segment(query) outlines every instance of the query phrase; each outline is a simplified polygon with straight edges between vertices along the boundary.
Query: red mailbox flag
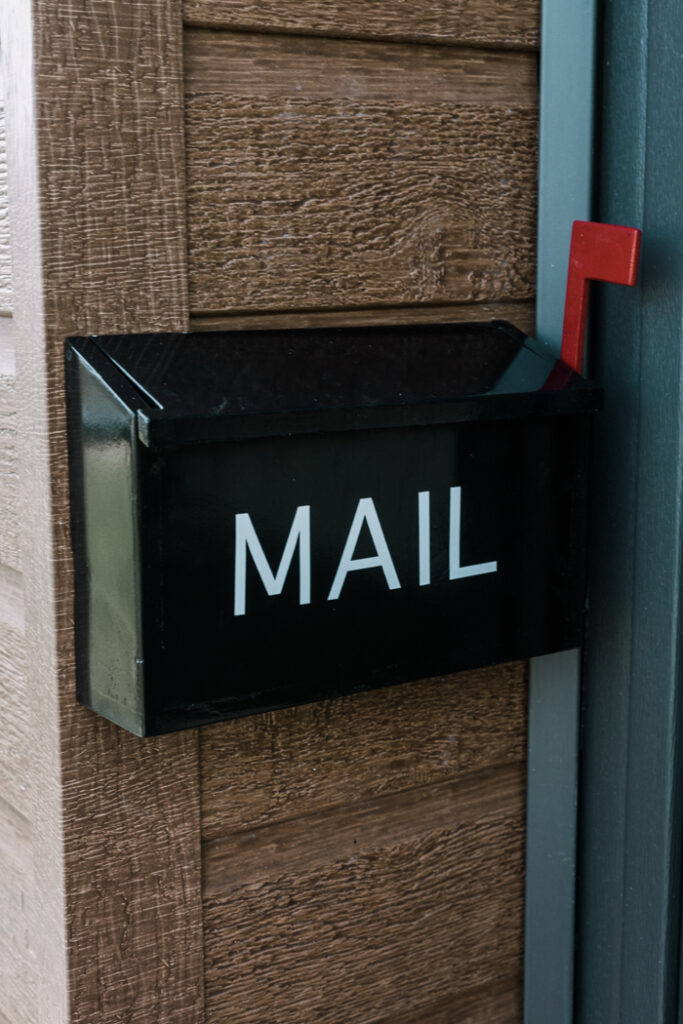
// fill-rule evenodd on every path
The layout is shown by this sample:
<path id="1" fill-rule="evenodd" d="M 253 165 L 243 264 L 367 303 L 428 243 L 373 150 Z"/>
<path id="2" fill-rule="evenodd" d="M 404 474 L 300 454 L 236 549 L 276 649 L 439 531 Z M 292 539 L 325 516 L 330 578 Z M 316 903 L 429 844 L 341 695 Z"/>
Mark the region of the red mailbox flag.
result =
<path id="1" fill-rule="evenodd" d="M 561 360 L 577 372 L 581 373 L 583 358 L 590 281 L 594 280 L 632 286 L 636 283 L 641 239 L 641 231 L 635 228 L 591 222 L 574 221 L 572 231 L 561 352 Z"/>

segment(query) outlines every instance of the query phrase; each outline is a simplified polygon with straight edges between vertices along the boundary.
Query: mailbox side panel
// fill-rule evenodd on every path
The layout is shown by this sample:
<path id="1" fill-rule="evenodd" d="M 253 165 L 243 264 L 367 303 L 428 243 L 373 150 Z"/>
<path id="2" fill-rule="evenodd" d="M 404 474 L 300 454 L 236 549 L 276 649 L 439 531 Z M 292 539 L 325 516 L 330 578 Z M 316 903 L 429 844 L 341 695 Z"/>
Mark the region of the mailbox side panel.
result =
<path id="1" fill-rule="evenodd" d="M 72 349 L 67 353 L 67 372 L 69 379 L 69 450 L 71 469 L 72 530 L 76 577 L 77 697 L 82 704 L 136 734 L 145 735 L 142 671 L 144 663 L 140 611 L 140 594 L 136 417 L 107 384 L 97 370 Z"/>

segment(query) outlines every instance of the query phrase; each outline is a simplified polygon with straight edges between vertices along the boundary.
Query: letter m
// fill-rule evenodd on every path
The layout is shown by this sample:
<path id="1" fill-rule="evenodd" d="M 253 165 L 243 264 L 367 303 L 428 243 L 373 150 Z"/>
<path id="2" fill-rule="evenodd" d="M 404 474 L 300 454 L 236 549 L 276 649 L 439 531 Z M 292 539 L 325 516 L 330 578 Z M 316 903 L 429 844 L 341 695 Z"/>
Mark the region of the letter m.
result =
<path id="1" fill-rule="evenodd" d="M 277 571 L 273 573 L 267 560 L 249 514 L 245 513 L 236 514 L 235 521 L 234 616 L 245 615 L 247 554 L 248 549 L 268 595 L 273 596 L 281 593 L 298 544 L 299 546 L 299 604 L 309 604 L 311 585 L 310 524 L 310 505 L 304 505 L 297 508 Z"/>

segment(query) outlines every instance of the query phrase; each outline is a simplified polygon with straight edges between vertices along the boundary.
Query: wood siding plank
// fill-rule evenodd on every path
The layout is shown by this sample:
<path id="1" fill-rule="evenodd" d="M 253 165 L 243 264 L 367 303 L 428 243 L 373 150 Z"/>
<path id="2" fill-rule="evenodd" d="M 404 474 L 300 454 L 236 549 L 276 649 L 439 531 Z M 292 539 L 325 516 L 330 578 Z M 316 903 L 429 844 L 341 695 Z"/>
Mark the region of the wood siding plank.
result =
<path id="1" fill-rule="evenodd" d="M 524 760 L 527 689 L 527 664 L 512 664 L 350 696 L 204 728 L 201 733 L 202 831 L 204 839 L 219 838 L 228 834 L 380 796 L 457 778 L 496 765 Z"/>
<path id="2" fill-rule="evenodd" d="M 26 644 L 23 629 L 23 582 L 20 574 L 0 564 L 0 1023 L 5 1019 L 15 1024 L 37 1020 L 35 996 L 37 978 L 35 959 L 31 948 L 28 909 L 33 897 L 32 823 L 32 738 L 26 675 Z"/>
<path id="3" fill-rule="evenodd" d="M 499 984 L 489 985 L 466 992 L 456 997 L 449 996 L 439 999 L 437 1003 L 386 1018 L 372 1024 L 518 1024 L 522 1019 L 523 1008 L 522 975 L 513 975 Z"/>
<path id="4" fill-rule="evenodd" d="M 0 563 L 20 572 L 22 565 L 20 530 L 17 420 L 15 382 L 13 377 L 0 374 Z"/>
<path id="5" fill-rule="evenodd" d="M 23 633 L 24 626 L 23 578 L 21 574 L 4 564 L 0 563 L 0 622 Z"/>
<path id="6" fill-rule="evenodd" d="M 354 38 L 375 38 L 440 43 L 529 48 L 537 46 L 539 37 L 540 0 L 435 0 L 427 4 L 414 0 L 375 0 L 370 4 L 365 0 L 267 0 L 184 0 L 184 17 L 187 24 L 204 27 L 241 29 L 270 32 L 285 32 Z"/>
<path id="7" fill-rule="evenodd" d="M 352 851 L 348 845 L 346 809 L 340 809 L 335 822 L 326 820 L 319 834 L 312 820 L 309 835 L 310 867 L 305 870 L 295 852 L 290 872 L 285 858 L 266 863 L 259 876 L 227 883 L 222 894 L 205 900 L 207 1018 L 239 1024 L 320 1022 L 355 1024 L 384 1019 L 430 1004 L 436 992 L 456 994 L 478 986 L 493 985 L 521 969 L 524 826 L 524 767 L 517 765 L 501 770 L 509 779 L 480 815 L 465 813 L 460 821 L 454 796 L 450 820 L 438 802 L 424 801 L 422 815 L 411 813 L 401 822 L 388 816 L 384 831 L 380 817 L 368 839 L 358 821 L 358 848 Z M 338 829 L 342 833 L 336 853 L 334 839 Z"/>
<path id="8" fill-rule="evenodd" d="M 204 898 L 216 897 L 241 885 L 280 875 L 309 872 L 329 862 L 362 856 L 378 848 L 410 841 L 421 833 L 427 820 L 432 830 L 447 830 L 456 824 L 460 826 L 478 824 L 498 815 L 502 806 L 514 801 L 522 788 L 522 765 L 513 764 L 477 772 L 455 782 L 437 784 L 357 802 L 342 808 L 334 807 L 293 820 L 289 820 L 210 841 L 203 845 Z"/>
<path id="9" fill-rule="evenodd" d="M 24 820 L 0 798 L 0 837 L 4 828 L 12 828 L 12 845 L 0 841 L 0 905 L 2 909 L 0 916 L 0 1024 L 31 1024 L 40 1020 L 36 1007 L 37 976 L 34 952 L 32 947 L 29 923 L 28 908 L 36 897 L 33 885 L 33 869 L 30 831 Z"/>
<path id="10" fill-rule="evenodd" d="M 0 802 L 28 820 L 32 819 L 32 752 L 30 705 L 26 677 L 26 642 L 23 630 L 0 617 Z M 12 609 L 11 618 L 17 620 L 21 611 Z M 7 838 L 0 837 L 0 848 L 9 844 Z M 8 603 L 6 594 L 3 599 L 4 606 Z"/>
<path id="11" fill-rule="evenodd" d="M 523 300 L 533 297 L 537 112 L 535 56 L 521 53 L 492 53 L 468 50 L 191 31 L 186 32 L 186 121 L 190 302 L 192 313 L 303 310 Z"/>
<path id="12" fill-rule="evenodd" d="M 41 902 L 30 901 L 29 924 L 38 977 L 36 1013 L 24 1018 L 47 1024 L 82 1021 L 91 1024 L 199 1024 L 203 1019 L 203 993 L 197 738 L 192 732 L 143 742 L 76 706 L 73 667 L 72 590 L 63 375 L 63 338 L 76 332 L 186 330 L 188 317 L 185 251 L 181 0 L 117 0 L 115 4 L 10 0 L 0 6 L 5 74 L 12 83 L 7 112 L 21 474 L 21 523 L 29 555 L 24 566 L 30 693 L 35 886 Z"/>
<path id="13" fill-rule="evenodd" d="M 269 329 L 377 325 L 381 324 L 440 323 L 478 321 L 488 321 L 492 319 L 505 319 L 532 336 L 534 328 L 534 307 L 532 302 L 499 302 L 439 307 L 427 306 L 392 308 L 373 310 L 343 310 L 303 313 L 260 313 L 192 317 L 189 326 L 195 331 Z"/>
<path id="14" fill-rule="evenodd" d="M 14 319 L 10 316 L 0 315 L 0 378 L 5 377 L 13 377 L 15 372 L 14 335 Z"/>
<path id="15" fill-rule="evenodd" d="M 11 263 L 9 239 L 9 214 L 7 180 L 7 165 L 4 103 L 2 93 L 2 87 L 0 84 L 0 316 L 5 313 L 12 313 L 12 296 Z"/>
<path id="16" fill-rule="evenodd" d="M 57 9 L 49 0 L 38 2 L 37 68 L 41 190 L 43 198 L 44 289 L 48 328 L 47 373 L 53 435 L 51 477 L 55 517 L 55 554 L 60 569 L 55 582 L 59 626 L 69 974 L 72 1015 L 79 1020 L 114 1022 L 126 1016 L 137 1022 L 200 1022 L 203 1015 L 197 733 L 162 737 L 145 743 L 77 706 L 74 700 L 71 554 L 59 521 L 68 519 L 67 458 L 64 440 L 63 339 L 68 333 L 186 329 L 188 315 L 184 234 L 184 170 L 180 7 L 176 0 L 132 0 L 84 8 L 78 0 L 68 0 Z M 73 23 L 79 24 L 78 45 L 74 45 Z"/>

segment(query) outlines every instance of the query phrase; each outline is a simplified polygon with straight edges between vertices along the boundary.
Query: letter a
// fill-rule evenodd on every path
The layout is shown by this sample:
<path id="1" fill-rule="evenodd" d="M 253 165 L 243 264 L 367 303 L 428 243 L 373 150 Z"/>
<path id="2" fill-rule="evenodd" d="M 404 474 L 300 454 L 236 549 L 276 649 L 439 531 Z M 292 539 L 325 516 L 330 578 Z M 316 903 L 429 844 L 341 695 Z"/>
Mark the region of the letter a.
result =
<path id="1" fill-rule="evenodd" d="M 297 507 L 277 573 L 273 574 L 248 513 L 235 514 L 235 565 L 234 588 L 234 616 L 245 615 L 246 591 L 246 574 L 247 548 L 249 548 L 253 560 L 268 595 L 272 596 L 281 593 L 297 544 L 299 544 L 299 605 L 310 604 L 311 597 L 310 505 Z"/>
<path id="2" fill-rule="evenodd" d="M 334 600 L 339 597 L 347 575 L 351 571 L 380 567 L 383 571 L 390 591 L 401 587 L 372 498 L 367 497 L 359 500 L 332 586 L 327 600 Z M 369 557 L 356 559 L 352 558 L 364 522 L 367 523 L 377 554 Z"/>

